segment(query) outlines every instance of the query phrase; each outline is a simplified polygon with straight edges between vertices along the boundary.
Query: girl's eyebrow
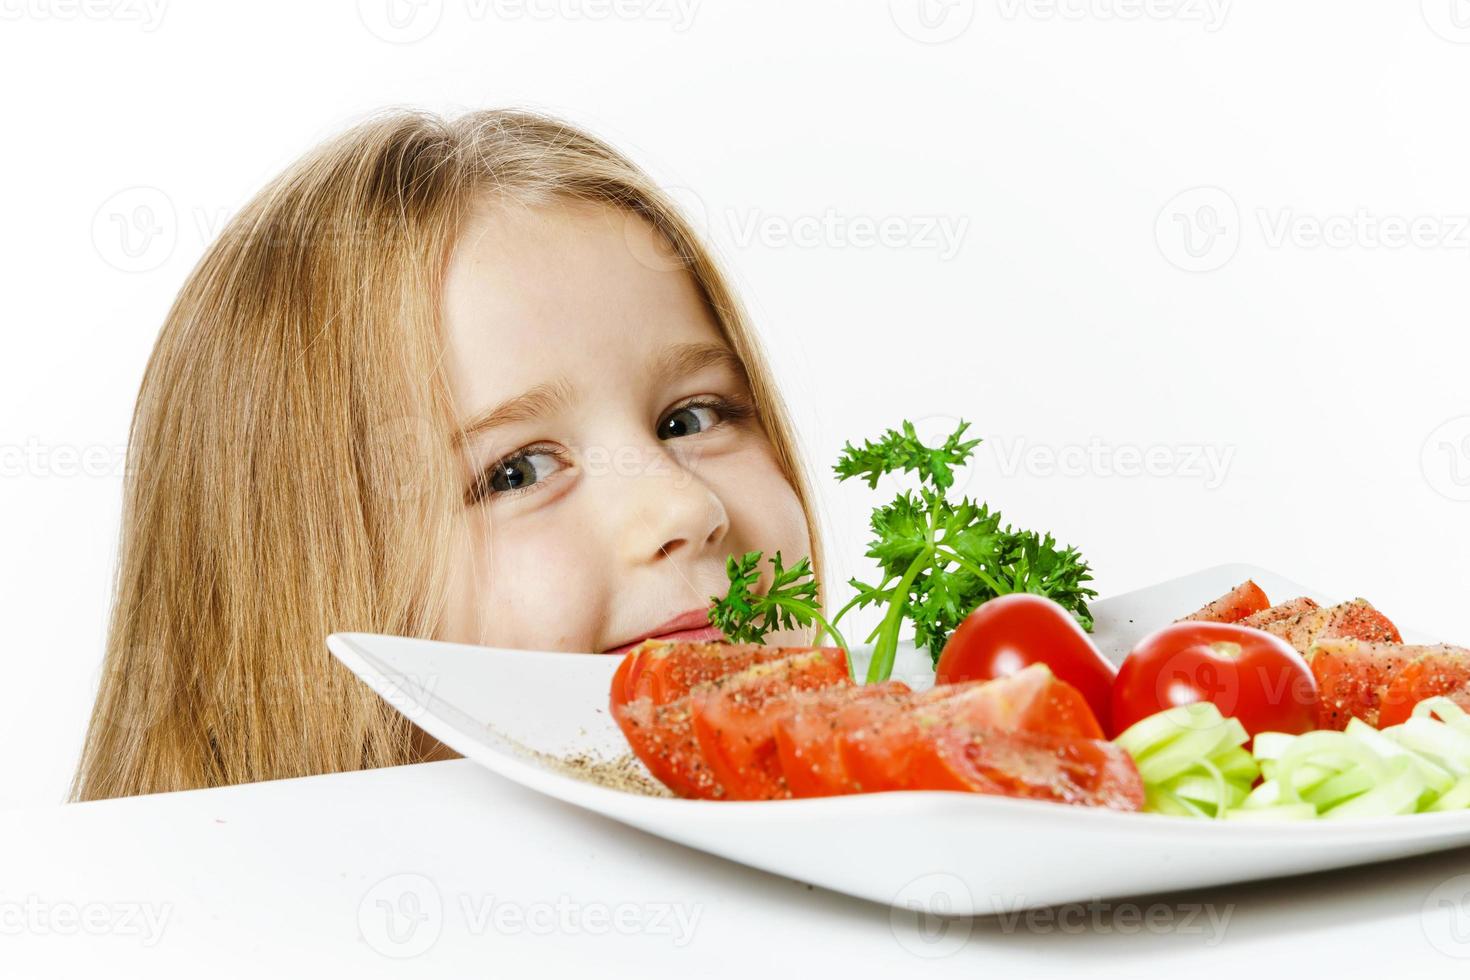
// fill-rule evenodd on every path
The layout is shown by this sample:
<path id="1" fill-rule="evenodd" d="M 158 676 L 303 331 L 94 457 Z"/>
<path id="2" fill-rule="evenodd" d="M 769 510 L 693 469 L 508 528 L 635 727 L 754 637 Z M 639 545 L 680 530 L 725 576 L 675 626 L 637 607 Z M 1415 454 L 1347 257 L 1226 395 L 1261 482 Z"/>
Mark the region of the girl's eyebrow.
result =
<path id="1" fill-rule="evenodd" d="M 499 426 L 531 420 L 554 412 L 569 405 L 574 399 L 574 388 L 564 377 L 550 383 L 541 383 L 475 416 L 461 425 L 455 435 L 455 444 L 462 444 L 477 435 Z M 670 345 L 656 355 L 650 363 L 650 377 L 661 379 L 685 377 L 712 366 L 724 366 L 743 380 L 746 376 L 744 364 L 731 348 L 721 343 L 696 342 Z"/>
<path id="2" fill-rule="evenodd" d="M 729 347 L 721 343 L 698 342 L 671 345 L 659 353 L 654 359 L 651 366 L 652 376 L 656 378 L 685 377 L 711 366 L 719 365 L 729 369 L 743 379 L 746 373 L 743 362 Z"/>
<path id="3" fill-rule="evenodd" d="M 541 383 L 533 386 L 522 393 L 506 400 L 461 424 L 455 435 L 455 443 L 466 442 L 475 436 L 496 427 L 516 422 L 528 421 L 553 412 L 571 403 L 574 398 L 574 391 L 570 383 L 564 378 L 551 383 Z"/>

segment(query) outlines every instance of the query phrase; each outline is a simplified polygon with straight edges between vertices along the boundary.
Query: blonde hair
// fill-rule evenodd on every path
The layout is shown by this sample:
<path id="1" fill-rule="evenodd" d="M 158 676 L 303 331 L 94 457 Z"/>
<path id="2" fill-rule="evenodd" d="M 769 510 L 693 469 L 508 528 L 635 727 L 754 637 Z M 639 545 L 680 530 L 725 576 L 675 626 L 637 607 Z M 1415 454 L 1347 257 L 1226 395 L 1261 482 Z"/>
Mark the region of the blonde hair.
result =
<path id="1" fill-rule="evenodd" d="M 446 562 L 464 505 L 454 474 L 453 415 L 441 366 L 440 296 L 447 261 L 476 199 L 488 192 L 533 204 L 575 201 L 603 204 L 647 221 L 697 283 L 729 345 L 745 365 L 764 430 L 806 513 L 814 559 L 820 554 L 810 492 L 789 421 L 747 317 L 710 252 L 664 193 L 635 164 L 601 141 L 559 120 L 521 111 L 478 111 L 451 120 L 414 111 L 391 111 L 360 124 L 294 163 L 236 215 L 189 276 L 165 321 L 142 382 L 130 433 L 119 563 L 101 681 L 71 796 L 87 800 L 410 763 L 425 758 L 415 727 L 329 656 L 323 641 L 328 632 L 352 630 L 432 637 L 446 605 Z"/>

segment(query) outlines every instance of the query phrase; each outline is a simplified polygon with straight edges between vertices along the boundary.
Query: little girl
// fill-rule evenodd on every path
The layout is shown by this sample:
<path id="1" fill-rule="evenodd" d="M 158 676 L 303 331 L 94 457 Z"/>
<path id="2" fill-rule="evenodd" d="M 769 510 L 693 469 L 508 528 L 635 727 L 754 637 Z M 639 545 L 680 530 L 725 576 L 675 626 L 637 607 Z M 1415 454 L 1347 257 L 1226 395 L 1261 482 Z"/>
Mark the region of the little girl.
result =
<path id="1" fill-rule="evenodd" d="M 706 247 L 646 174 L 611 147 L 563 122 L 522 112 L 480 111 L 453 120 L 399 111 L 362 124 L 295 163 L 236 215 L 187 280 L 166 320 L 143 379 L 131 430 L 118 581 L 102 677 L 72 796 L 85 800 L 409 763 L 447 754 L 329 656 L 322 641 L 332 631 L 367 631 L 551 651 L 618 652 L 647 636 L 709 638 L 708 597 L 725 592 L 724 558 L 750 550 L 817 556 L 810 496 L 785 411 L 743 310 Z"/>

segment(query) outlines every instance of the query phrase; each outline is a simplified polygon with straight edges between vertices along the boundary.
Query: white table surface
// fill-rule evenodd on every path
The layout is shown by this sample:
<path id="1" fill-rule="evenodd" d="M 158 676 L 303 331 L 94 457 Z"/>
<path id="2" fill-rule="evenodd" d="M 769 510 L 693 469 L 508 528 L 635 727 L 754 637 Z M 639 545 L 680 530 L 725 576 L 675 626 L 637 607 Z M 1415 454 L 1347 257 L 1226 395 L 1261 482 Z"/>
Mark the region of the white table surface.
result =
<path id="1" fill-rule="evenodd" d="M 666 976 L 823 976 L 840 962 L 844 974 L 896 976 L 918 968 L 926 977 L 1133 976 L 1188 964 L 1194 974 L 1319 976 L 1327 963 L 1352 974 L 1465 976 L 1470 967 L 1470 876 L 1470 849 L 1367 868 L 1065 910 L 1057 916 L 926 921 L 701 854 L 540 796 L 462 759 L 397 768 L 0 814 L 0 977 L 148 976 Z M 388 932 L 388 909 L 397 909 L 398 932 Z"/>

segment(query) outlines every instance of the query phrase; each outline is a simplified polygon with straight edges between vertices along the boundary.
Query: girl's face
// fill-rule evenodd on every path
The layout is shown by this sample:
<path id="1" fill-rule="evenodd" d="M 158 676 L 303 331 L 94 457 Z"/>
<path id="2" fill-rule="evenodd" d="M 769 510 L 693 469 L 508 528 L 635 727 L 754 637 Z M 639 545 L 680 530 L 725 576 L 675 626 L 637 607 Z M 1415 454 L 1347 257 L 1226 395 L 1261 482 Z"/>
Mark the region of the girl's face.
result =
<path id="1" fill-rule="evenodd" d="M 537 208 L 486 206 L 472 219 L 450 262 L 444 300 L 452 393 L 467 439 L 462 446 L 466 530 L 453 560 L 451 601 L 443 639 L 529 649 L 595 652 L 616 651 L 652 634 L 716 639 L 705 618 L 711 597 L 726 592 L 725 558 L 749 550 L 780 551 L 788 564 L 810 551 L 803 511 L 760 427 L 747 381 L 688 273 L 674 266 L 652 227 L 632 215 L 587 204 Z M 769 642 L 800 642 L 800 635 L 772 636 Z"/>

